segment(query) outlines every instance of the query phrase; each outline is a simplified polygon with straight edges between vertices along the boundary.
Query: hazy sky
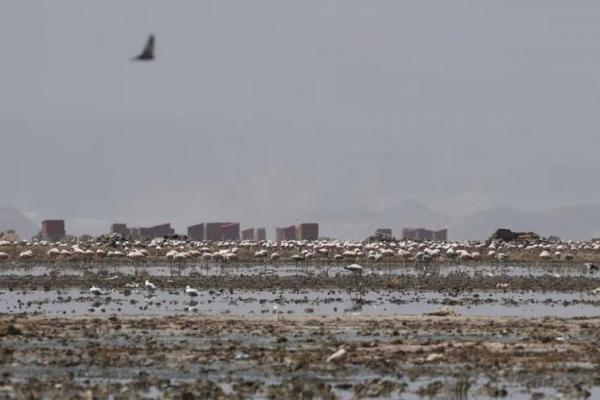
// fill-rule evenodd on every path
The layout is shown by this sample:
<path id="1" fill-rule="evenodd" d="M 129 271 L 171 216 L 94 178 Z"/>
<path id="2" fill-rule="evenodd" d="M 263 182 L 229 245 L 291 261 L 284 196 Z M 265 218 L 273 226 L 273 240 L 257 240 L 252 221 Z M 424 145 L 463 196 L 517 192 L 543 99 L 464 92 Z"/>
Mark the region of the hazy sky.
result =
<path id="1" fill-rule="evenodd" d="M 244 226 L 289 224 L 348 213 L 381 212 L 407 200 L 415 199 L 443 213 L 461 213 L 501 205 L 529 209 L 600 200 L 598 173 L 600 132 L 600 1 L 391 1 L 316 0 L 290 1 L 114 1 L 90 2 L 58 0 L 36 1 L 7 0 L 0 2 L 0 205 L 12 205 L 42 217 L 62 217 L 76 233 L 106 231 L 109 221 L 120 220 L 136 225 L 173 221 L 180 232 L 188 224 L 208 220 L 240 220 Z M 130 63 L 150 33 L 157 35 L 157 61 L 150 63 Z M 322 226 L 323 235 L 355 235 L 333 221 Z"/>

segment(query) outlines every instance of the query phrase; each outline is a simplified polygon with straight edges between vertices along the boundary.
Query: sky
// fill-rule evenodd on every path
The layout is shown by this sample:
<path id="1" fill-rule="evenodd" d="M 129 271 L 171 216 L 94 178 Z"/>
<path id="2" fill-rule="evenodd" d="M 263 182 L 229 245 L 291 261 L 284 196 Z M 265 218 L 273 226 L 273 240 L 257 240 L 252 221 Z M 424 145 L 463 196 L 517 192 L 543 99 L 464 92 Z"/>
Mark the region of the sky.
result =
<path id="1" fill-rule="evenodd" d="M 533 209 L 600 201 L 597 164 L 600 141 L 600 3 L 596 1 L 405 1 L 363 0 L 151 1 L 6 0 L 0 5 L 0 206 L 16 206 L 36 218 L 65 218 L 72 233 L 102 233 L 116 220 L 139 226 L 171 221 L 180 232 L 189 224 L 210 220 L 239 220 L 243 226 L 276 226 L 319 220 L 322 234 L 341 237 L 365 235 L 339 220 L 347 215 L 374 215 L 414 200 L 449 216 L 499 206 Z M 151 32 L 157 37 L 157 60 L 150 63 L 131 62 Z M 364 229 L 376 229 L 363 220 Z"/>

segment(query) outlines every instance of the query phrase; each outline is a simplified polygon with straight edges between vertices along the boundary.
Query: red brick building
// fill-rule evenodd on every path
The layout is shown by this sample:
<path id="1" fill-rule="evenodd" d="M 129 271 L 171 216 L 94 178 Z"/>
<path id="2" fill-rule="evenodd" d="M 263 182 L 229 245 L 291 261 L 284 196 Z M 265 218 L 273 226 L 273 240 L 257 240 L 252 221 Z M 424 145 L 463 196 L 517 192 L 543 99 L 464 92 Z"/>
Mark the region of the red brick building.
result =
<path id="1" fill-rule="evenodd" d="M 276 241 L 280 242 L 283 241 L 292 240 L 296 240 L 296 226 L 292 225 L 291 226 L 280 228 L 276 228 Z"/>
<path id="2" fill-rule="evenodd" d="M 236 222 L 212 222 L 204 224 L 204 240 L 216 241 L 231 240 L 239 240 L 240 236 L 240 224 Z"/>
<path id="3" fill-rule="evenodd" d="M 203 241 L 204 239 L 204 223 L 200 223 L 200 224 L 193 225 L 188 227 L 187 230 L 187 235 L 192 239 L 198 241 Z"/>
<path id="4" fill-rule="evenodd" d="M 157 225 L 152 227 L 144 228 L 139 228 L 139 232 L 140 236 L 143 236 L 150 239 L 167 236 L 171 236 L 175 234 L 175 232 L 170 223 L 164 223 L 166 224 Z"/>
<path id="5" fill-rule="evenodd" d="M 241 231 L 241 239 L 244 240 L 248 240 L 252 241 L 255 240 L 255 229 L 253 228 L 248 228 Z"/>
<path id="6" fill-rule="evenodd" d="M 228 224 L 224 224 L 221 226 L 222 236 L 222 240 L 235 241 L 239 240 L 240 238 L 240 224 L 238 223 L 226 223 Z"/>
<path id="7" fill-rule="evenodd" d="M 266 229 L 264 228 L 257 228 L 256 231 L 256 240 L 259 241 L 266 241 Z"/>
<path id="8" fill-rule="evenodd" d="M 59 241 L 66 236 L 65 225 L 64 220 L 43 220 L 42 223 L 42 228 L 40 234 L 41 238 L 45 240 L 55 241 Z"/>
<path id="9" fill-rule="evenodd" d="M 299 240 L 318 240 L 319 234 L 319 227 L 318 223 L 300 223 L 296 228 L 296 238 Z"/>
<path id="10" fill-rule="evenodd" d="M 215 241 L 221 241 L 222 239 L 222 232 L 221 228 L 224 223 L 220 222 L 213 222 L 211 223 L 206 223 L 204 229 L 204 240 Z"/>

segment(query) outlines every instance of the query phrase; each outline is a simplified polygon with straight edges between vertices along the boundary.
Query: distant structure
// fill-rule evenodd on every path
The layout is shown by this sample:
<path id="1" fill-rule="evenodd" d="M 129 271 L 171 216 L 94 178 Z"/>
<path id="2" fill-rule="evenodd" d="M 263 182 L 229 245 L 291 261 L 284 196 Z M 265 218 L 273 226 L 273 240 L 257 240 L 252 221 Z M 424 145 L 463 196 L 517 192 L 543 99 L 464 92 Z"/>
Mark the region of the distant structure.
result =
<path id="1" fill-rule="evenodd" d="M 122 236 L 142 237 L 150 239 L 153 239 L 158 237 L 171 236 L 175 234 L 175 230 L 172 228 L 170 223 L 161 224 L 150 227 L 128 227 L 126 223 L 113 223 L 110 229 L 110 233 L 124 235 Z"/>
<path id="2" fill-rule="evenodd" d="M 534 232 L 513 232 L 511 229 L 501 228 L 496 230 L 490 239 L 501 239 L 505 241 L 520 240 L 536 240 L 540 239 L 540 236 Z"/>
<path id="3" fill-rule="evenodd" d="M 240 238 L 240 224 L 238 223 L 226 223 L 228 224 L 224 224 L 221 226 L 222 236 L 222 240 L 235 241 L 239 240 Z"/>
<path id="4" fill-rule="evenodd" d="M 240 236 L 240 224 L 236 222 L 210 222 L 205 224 L 204 225 L 204 240 L 212 241 L 235 240 L 239 240 Z"/>
<path id="5" fill-rule="evenodd" d="M 434 240 L 439 241 L 447 241 L 448 239 L 448 230 L 446 228 L 436 231 L 433 232 Z"/>
<path id="6" fill-rule="evenodd" d="M 319 236 L 319 227 L 318 223 L 302 223 L 296 226 L 296 240 L 318 240 Z"/>
<path id="7" fill-rule="evenodd" d="M 275 231 L 276 241 L 278 242 L 290 240 L 296 240 L 296 228 L 295 224 L 287 227 L 277 227 Z"/>
<path id="8" fill-rule="evenodd" d="M 127 236 L 131 233 L 126 223 L 115 223 L 111 225 L 110 233 L 117 234 L 119 234 L 123 236 Z"/>
<path id="9" fill-rule="evenodd" d="M 253 228 L 248 228 L 241 231 L 241 239 L 244 240 L 254 241 L 255 239 L 255 229 Z"/>
<path id="10" fill-rule="evenodd" d="M 266 241 L 266 229 L 264 228 L 257 228 L 256 231 L 256 235 L 255 240 L 260 241 Z"/>
<path id="11" fill-rule="evenodd" d="M 4 232 L 0 232 L 0 240 L 4 241 L 15 242 L 19 241 L 19 238 L 15 231 L 16 230 L 10 229 Z"/>
<path id="12" fill-rule="evenodd" d="M 154 238 L 159 237 L 170 236 L 176 234 L 170 223 L 166 223 L 164 224 L 158 225 L 147 228 L 139 228 L 140 232 L 140 236 L 143 236 L 147 238 Z"/>
<path id="13" fill-rule="evenodd" d="M 390 239 L 393 237 L 392 233 L 392 229 L 388 228 L 380 228 L 376 230 L 375 235 L 377 237 L 379 237 L 383 239 Z"/>
<path id="14" fill-rule="evenodd" d="M 192 239 L 198 241 L 203 241 L 204 239 L 204 223 L 200 223 L 200 224 L 193 225 L 188 227 L 187 230 L 187 235 Z"/>
<path id="15" fill-rule="evenodd" d="M 222 240 L 222 236 L 221 227 L 224 223 L 220 222 L 212 222 L 210 223 L 206 223 L 204 229 L 204 240 L 213 241 L 218 241 Z"/>
<path id="16" fill-rule="evenodd" d="M 42 228 L 39 236 L 41 239 L 46 240 L 54 241 L 54 242 L 62 240 L 66 236 L 65 225 L 64 220 L 43 220 L 42 223 Z"/>
<path id="17" fill-rule="evenodd" d="M 435 231 L 423 228 L 404 228 L 403 231 L 403 238 L 418 241 L 432 240 L 443 241 L 447 241 L 447 229 L 443 229 L 438 231 Z"/>

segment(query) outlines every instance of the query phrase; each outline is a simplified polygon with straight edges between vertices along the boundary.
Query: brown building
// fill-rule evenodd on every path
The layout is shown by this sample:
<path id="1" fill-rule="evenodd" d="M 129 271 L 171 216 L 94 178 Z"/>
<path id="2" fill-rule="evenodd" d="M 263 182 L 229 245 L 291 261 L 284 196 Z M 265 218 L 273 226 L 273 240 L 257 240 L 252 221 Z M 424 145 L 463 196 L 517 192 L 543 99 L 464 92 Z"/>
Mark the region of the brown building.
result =
<path id="1" fill-rule="evenodd" d="M 266 229 L 264 228 L 257 228 L 256 231 L 256 240 L 259 241 L 266 241 Z"/>
<path id="2" fill-rule="evenodd" d="M 129 229 L 125 223 L 115 223 L 111 225 L 110 233 L 111 232 L 112 233 L 119 234 L 124 236 L 128 236 L 130 234 Z"/>
<path id="3" fill-rule="evenodd" d="M 403 231 L 403 238 L 418 241 L 433 240 L 433 231 L 423 228 L 404 228 Z"/>
<path id="4" fill-rule="evenodd" d="M 255 240 L 255 229 L 253 228 L 248 228 L 241 231 L 241 239 L 244 240 L 248 240 L 252 241 Z"/>
<path id="5" fill-rule="evenodd" d="M 212 222 L 210 223 L 206 223 L 204 229 L 204 240 L 215 241 L 221 241 L 223 236 L 222 233 L 222 226 L 225 224 L 221 222 Z"/>
<path id="6" fill-rule="evenodd" d="M 447 237 L 448 231 L 447 229 L 440 229 L 442 230 L 434 231 L 433 234 L 434 240 L 441 241 L 447 241 Z"/>
<path id="7" fill-rule="evenodd" d="M 280 228 L 276 228 L 276 241 L 280 242 L 283 241 L 292 240 L 296 240 L 296 226 L 293 225 L 291 226 Z"/>
<path id="8" fill-rule="evenodd" d="M 40 235 L 42 239 L 46 240 L 55 241 L 59 241 L 66 236 L 65 225 L 64 220 L 43 220 L 42 223 L 42 229 Z"/>
<path id="9" fill-rule="evenodd" d="M 200 223 L 200 224 L 193 225 L 188 227 L 187 230 L 187 235 L 192 239 L 198 241 L 203 241 L 204 239 L 204 223 Z"/>
<path id="10" fill-rule="evenodd" d="M 240 224 L 236 222 L 212 222 L 204 224 L 204 240 L 216 241 L 231 240 L 239 240 L 240 236 Z"/>
<path id="11" fill-rule="evenodd" d="M 419 241 L 432 240 L 447 241 L 447 229 L 443 229 L 438 231 L 435 231 L 423 228 L 404 228 L 403 231 L 403 238 L 413 240 Z"/>
<path id="12" fill-rule="evenodd" d="M 299 240 L 318 240 L 319 234 L 319 227 L 318 223 L 300 223 L 296 228 L 296 238 Z"/>
<path id="13" fill-rule="evenodd" d="M 139 235 L 151 239 L 161 237 L 174 235 L 175 232 L 170 223 L 166 223 L 164 224 L 158 225 L 151 227 L 143 228 L 145 227 L 139 228 Z"/>
<path id="14" fill-rule="evenodd" d="M 240 224 L 238 223 L 226 223 L 228 224 L 224 224 L 221 226 L 222 236 L 222 240 L 235 241 L 239 240 L 240 238 Z"/>

